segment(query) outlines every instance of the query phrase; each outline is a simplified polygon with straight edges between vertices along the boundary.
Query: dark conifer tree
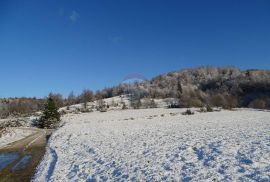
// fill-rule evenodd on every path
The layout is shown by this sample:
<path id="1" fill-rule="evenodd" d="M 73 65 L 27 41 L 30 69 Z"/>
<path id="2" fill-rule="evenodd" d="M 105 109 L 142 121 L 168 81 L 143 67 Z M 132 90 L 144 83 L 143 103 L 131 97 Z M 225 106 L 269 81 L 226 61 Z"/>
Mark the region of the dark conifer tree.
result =
<path id="1" fill-rule="evenodd" d="M 39 124 L 41 128 L 54 128 L 59 123 L 60 119 L 60 112 L 59 114 L 57 106 L 53 98 L 49 97 L 45 106 L 42 117 L 41 116 Z"/>

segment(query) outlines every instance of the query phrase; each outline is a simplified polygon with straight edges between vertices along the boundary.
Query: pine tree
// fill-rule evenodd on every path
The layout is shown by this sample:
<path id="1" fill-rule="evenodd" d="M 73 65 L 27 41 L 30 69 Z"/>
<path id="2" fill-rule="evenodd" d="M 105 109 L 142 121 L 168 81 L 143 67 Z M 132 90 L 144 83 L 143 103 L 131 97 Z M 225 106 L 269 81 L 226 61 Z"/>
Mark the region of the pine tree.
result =
<path id="1" fill-rule="evenodd" d="M 47 104 L 45 105 L 45 109 L 44 109 L 42 117 L 40 118 L 39 125 L 42 128 L 53 128 L 55 127 L 58 122 L 59 124 L 60 118 L 60 112 L 59 114 L 58 109 L 54 100 L 52 99 L 54 98 L 49 97 L 47 100 Z"/>

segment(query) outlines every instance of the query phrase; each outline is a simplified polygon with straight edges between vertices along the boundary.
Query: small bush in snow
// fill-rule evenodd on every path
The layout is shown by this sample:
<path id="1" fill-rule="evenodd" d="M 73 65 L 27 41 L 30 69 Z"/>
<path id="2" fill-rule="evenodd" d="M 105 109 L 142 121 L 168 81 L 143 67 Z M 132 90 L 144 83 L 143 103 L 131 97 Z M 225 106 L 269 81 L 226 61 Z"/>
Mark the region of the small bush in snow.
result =
<path id="1" fill-rule="evenodd" d="M 122 104 L 122 110 L 128 109 L 124 101 Z"/>
<path id="2" fill-rule="evenodd" d="M 140 98 L 136 99 L 138 98 L 131 100 L 131 105 L 133 109 L 138 109 L 142 106 L 141 99 Z"/>
<path id="3" fill-rule="evenodd" d="M 209 105 L 206 106 L 206 111 L 209 112 L 213 112 L 213 108 Z"/>
<path id="4" fill-rule="evenodd" d="M 195 113 L 193 112 L 189 109 L 188 109 L 183 113 L 181 114 L 186 115 L 193 115 Z"/>
<path id="5" fill-rule="evenodd" d="M 62 110 L 58 113 L 60 113 L 60 115 L 64 115 L 68 113 L 64 110 Z"/>
<path id="6" fill-rule="evenodd" d="M 86 108 L 82 108 L 81 111 L 82 113 L 93 112 L 91 109 L 88 108 L 84 109 Z"/>
<path id="7" fill-rule="evenodd" d="M 168 108 L 180 108 L 180 107 L 179 103 L 170 103 L 168 106 Z"/>
<path id="8" fill-rule="evenodd" d="M 107 107 L 109 106 L 105 104 L 104 100 L 101 99 L 97 101 L 97 104 L 96 109 L 101 112 L 106 112 L 109 107 Z"/>
<path id="9" fill-rule="evenodd" d="M 213 108 L 209 105 L 208 105 L 201 107 L 199 112 L 213 112 Z"/>
<path id="10" fill-rule="evenodd" d="M 265 109 L 266 109 L 266 105 L 267 105 L 266 101 L 263 99 L 257 99 L 253 100 L 253 101 L 249 103 L 248 107 L 250 108 Z"/>
<path id="11" fill-rule="evenodd" d="M 155 103 L 154 99 L 151 99 L 148 98 L 144 99 L 144 101 L 142 105 L 143 108 L 157 108 L 157 104 Z"/>

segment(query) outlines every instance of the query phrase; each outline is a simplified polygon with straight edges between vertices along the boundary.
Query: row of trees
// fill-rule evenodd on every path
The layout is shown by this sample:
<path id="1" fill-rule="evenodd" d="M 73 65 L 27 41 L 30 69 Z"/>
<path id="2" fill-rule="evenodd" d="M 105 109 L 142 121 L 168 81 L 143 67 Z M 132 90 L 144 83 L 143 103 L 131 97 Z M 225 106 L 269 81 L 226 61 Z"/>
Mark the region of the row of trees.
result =
<path id="1" fill-rule="evenodd" d="M 234 67 L 224 68 L 202 67 L 195 69 L 188 69 L 157 76 L 153 79 L 142 82 L 136 82 L 132 84 L 128 84 L 124 83 L 110 88 L 106 88 L 95 93 L 88 89 L 83 90 L 81 94 L 76 95 L 72 91 L 66 99 L 60 94 L 54 94 L 52 93 L 48 96 L 55 101 L 57 107 L 60 107 L 83 103 L 86 108 L 88 102 L 125 94 L 130 96 L 131 106 L 135 108 L 140 107 L 141 103 L 140 99 L 147 98 L 153 99 L 160 98 L 175 98 L 180 101 L 171 103 L 172 107 L 200 107 L 204 105 L 219 106 L 226 108 L 239 107 L 248 107 L 264 109 L 270 109 L 270 71 L 258 70 L 250 70 L 242 71 Z M 0 100 L 0 117 L 6 117 L 10 115 L 25 114 L 29 114 L 44 109 L 44 105 L 47 99 L 25 98 L 13 98 L 9 99 L 4 99 Z"/>
<path id="2" fill-rule="evenodd" d="M 5 118 L 11 115 L 28 115 L 34 112 L 41 110 L 44 106 L 44 99 L 28 98 L 15 98 L 11 99 L 4 99 L 0 100 L 0 118 Z"/>
<path id="3" fill-rule="evenodd" d="M 12 115 L 12 116 L 25 115 L 29 115 L 33 113 L 44 109 L 46 103 L 47 98 L 40 99 L 34 98 L 26 98 L 22 97 L 24 98 L 16 98 L 0 99 L 0 118 L 5 118 Z M 85 106 L 87 102 L 90 102 L 94 100 L 95 97 L 94 92 L 88 89 L 84 89 L 81 94 L 77 96 L 72 92 L 69 94 L 67 98 L 65 98 L 60 94 L 58 94 L 50 93 L 48 97 L 53 99 L 55 103 L 58 108 L 66 106 L 80 103 L 84 103 Z"/>
<path id="4" fill-rule="evenodd" d="M 90 102 L 94 100 L 95 96 L 93 92 L 94 91 L 92 91 L 88 89 L 84 89 L 81 94 L 77 96 L 78 95 L 75 95 L 73 91 L 69 94 L 67 98 L 65 98 L 60 94 L 52 94 L 54 93 L 49 94 L 49 98 L 50 96 L 56 103 L 57 107 L 61 107 L 81 103 L 87 104 L 85 103 Z"/>

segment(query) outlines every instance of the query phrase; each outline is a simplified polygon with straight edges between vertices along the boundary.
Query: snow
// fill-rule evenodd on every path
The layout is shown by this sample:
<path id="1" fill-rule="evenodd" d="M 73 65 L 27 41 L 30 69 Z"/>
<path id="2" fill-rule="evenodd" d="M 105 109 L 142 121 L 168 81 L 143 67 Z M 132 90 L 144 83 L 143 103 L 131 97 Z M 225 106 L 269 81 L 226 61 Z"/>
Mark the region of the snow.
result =
<path id="1" fill-rule="evenodd" d="M 53 134 L 49 141 L 45 156 L 38 169 L 33 181 L 270 181 L 270 112 L 257 111 L 253 110 L 225 111 L 208 113 L 196 113 L 190 116 L 182 115 L 183 109 L 150 109 L 115 111 L 111 111 L 104 113 L 95 112 L 80 114 L 68 114 L 63 119 L 65 124 Z"/>
<path id="2" fill-rule="evenodd" d="M 125 104 L 127 108 L 131 108 L 130 99 L 127 95 L 120 95 L 122 96 L 117 96 L 109 98 L 103 99 L 105 105 L 109 106 L 108 110 L 122 110 L 123 104 L 123 103 Z M 177 103 L 177 99 L 173 98 L 167 98 L 165 99 L 153 99 L 155 103 L 158 108 L 167 108 L 170 103 Z M 59 109 L 60 112 L 69 113 L 82 113 L 80 112 L 83 107 L 84 107 L 82 103 L 80 104 L 70 105 L 68 110 L 67 107 L 63 107 Z M 99 101 L 95 101 L 91 102 L 88 102 L 87 104 L 87 108 L 92 111 L 96 111 L 97 103 Z M 142 104 L 144 104 L 146 99 L 141 99 Z"/>
<path id="3" fill-rule="evenodd" d="M 121 95 L 123 96 L 117 96 L 109 98 L 103 99 L 104 103 L 105 104 L 110 106 L 110 110 L 121 110 L 122 108 L 122 103 L 125 103 L 128 107 L 130 104 L 128 98 L 126 95 Z M 67 113 L 81 113 L 77 111 L 79 111 L 84 107 L 82 103 L 78 104 L 77 104 L 69 106 L 69 109 L 66 108 L 68 107 L 63 107 L 59 109 L 60 113 L 61 111 L 65 111 Z M 87 108 L 91 110 L 96 111 L 97 103 L 99 101 L 95 101 L 91 102 L 88 102 L 87 104 Z"/>
<path id="4" fill-rule="evenodd" d="M 33 132 L 33 131 L 26 128 L 6 128 L 0 136 L 0 148 L 4 147 L 9 144 L 22 139 L 34 133 Z"/>
<path id="5" fill-rule="evenodd" d="M 34 126 L 32 125 L 36 123 L 36 120 L 40 117 L 35 116 L 32 116 L 28 117 L 11 117 L 4 119 L 0 119 L 0 128 L 3 127 L 29 127 Z"/>

